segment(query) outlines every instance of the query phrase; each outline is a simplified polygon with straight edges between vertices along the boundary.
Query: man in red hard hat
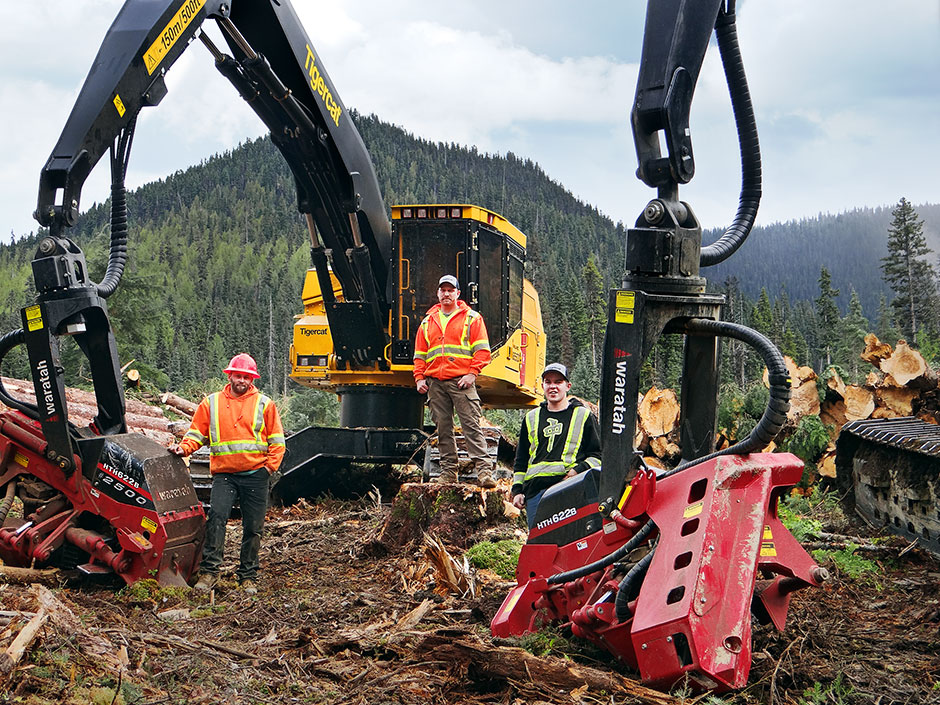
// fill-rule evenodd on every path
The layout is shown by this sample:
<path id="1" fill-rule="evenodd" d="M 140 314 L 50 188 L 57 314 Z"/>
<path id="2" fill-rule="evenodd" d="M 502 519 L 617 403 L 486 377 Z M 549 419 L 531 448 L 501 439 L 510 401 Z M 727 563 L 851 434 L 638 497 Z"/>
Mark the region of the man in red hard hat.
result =
<path id="1" fill-rule="evenodd" d="M 259 553 L 269 489 L 269 477 L 280 467 L 285 451 L 285 436 L 277 408 L 270 398 L 260 393 L 253 383 L 259 376 L 255 360 L 245 352 L 234 356 L 225 371 L 230 380 L 223 390 L 207 396 L 198 406 L 189 429 L 180 443 L 168 449 L 176 455 L 187 456 L 205 444 L 210 448 L 210 472 L 213 479 L 210 497 L 210 506 L 197 590 L 208 591 L 215 586 L 223 558 L 226 527 L 236 498 L 241 508 L 243 530 L 239 565 L 236 575 L 240 588 L 250 595 L 257 592 L 256 579 L 259 568 Z"/>

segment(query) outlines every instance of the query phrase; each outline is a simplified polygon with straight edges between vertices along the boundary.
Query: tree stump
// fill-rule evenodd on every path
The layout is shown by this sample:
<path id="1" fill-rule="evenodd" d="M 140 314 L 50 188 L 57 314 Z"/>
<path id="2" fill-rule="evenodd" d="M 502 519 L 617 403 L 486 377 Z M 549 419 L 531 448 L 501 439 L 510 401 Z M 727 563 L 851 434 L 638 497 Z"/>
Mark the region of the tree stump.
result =
<path id="1" fill-rule="evenodd" d="M 393 501 L 390 512 L 376 540 L 387 549 L 394 551 L 422 538 L 425 533 L 434 534 L 447 544 L 460 548 L 468 548 L 473 542 L 474 535 L 484 529 L 505 522 L 504 505 L 504 491 L 498 488 L 490 490 L 459 483 L 409 483 L 403 485 Z"/>

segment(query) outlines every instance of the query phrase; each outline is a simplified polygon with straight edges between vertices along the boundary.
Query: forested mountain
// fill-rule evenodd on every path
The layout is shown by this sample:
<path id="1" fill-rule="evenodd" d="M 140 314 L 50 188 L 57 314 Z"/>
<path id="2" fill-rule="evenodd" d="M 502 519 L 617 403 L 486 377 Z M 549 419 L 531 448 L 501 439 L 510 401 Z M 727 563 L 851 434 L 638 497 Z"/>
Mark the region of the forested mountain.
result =
<path id="1" fill-rule="evenodd" d="M 300 291 L 309 256 L 306 228 L 296 211 L 294 183 L 285 162 L 267 138 L 255 140 L 129 194 L 129 263 L 121 286 L 109 303 L 122 360 L 134 359 L 152 385 L 179 390 L 219 374 L 232 352 L 245 350 L 259 359 L 265 389 L 282 394 L 289 388 L 286 376 L 293 316 L 301 311 Z M 540 291 L 551 357 L 580 368 L 581 378 L 596 377 L 596 358 L 606 318 L 604 289 L 620 284 L 625 230 L 549 178 L 536 163 L 513 155 L 494 156 L 454 144 L 430 143 L 372 117 L 354 116 L 373 158 L 387 204 L 418 202 L 473 202 L 500 212 L 529 236 L 527 275 Z M 890 209 L 880 208 L 759 228 L 731 262 L 703 272 L 714 286 L 731 292 L 734 319 L 749 321 L 760 308 L 762 287 L 769 295 L 766 306 L 785 316 L 781 331 L 794 314 L 805 320 L 816 296 L 821 266 L 828 267 L 845 311 L 853 285 L 868 317 L 875 316 L 884 287 L 879 268 L 890 220 Z M 19 308 L 33 299 L 30 263 L 39 235 L 0 247 L 0 321 L 7 331 L 19 327 Z M 107 204 L 90 208 L 69 235 L 83 247 L 95 279 L 100 281 L 106 264 L 109 214 Z M 940 207 L 918 206 L 929 240 L 940 219 Z M 63 357 L 76 383 L 84 376 L 79 353 L 67 349 Z M 5 361 L 3 374 L 25 374 L 24 356 L 19 350 Z M 648 374 L 654 375 L 675 352 L 659 352 Z M 812 334 L 794 346 L 810 355 Z"/>
<path id="2" fill-rule="evenodd" d="M 891 206 L 861 209 L 835 215 L 820 215 L 814 218 L 755 227 L 746 243 L 732 258 L 721 264 L 704 270 L 703 274 L 712 283 L 720 283 L 729 277 L 737 278 L 744 293 L 756 300 L 763 286 L 773 296 L 779 295 L 783 285 L 791 301 L 810 300 L 818 295 L 818 281 L 821 267 L 826 267 L 831 274 L 833 286 L 844 294 L 837 302 L 842 313 L 847 312 L 852 288 L 857 291 L 865 314 L 870 317 L 876 316 L 881 295 L 891 298 L 891 292 L 881 277 L 880 262 L 886 255 L 887 230 L 891 221 Z M 925 222 L 925 235 L 936 256 L 940 255 L 940 205 L 917 205 L 917 212 Z M 721 231 L 707 231 L 703 237 L 705 243 L 713 242 Z"/>

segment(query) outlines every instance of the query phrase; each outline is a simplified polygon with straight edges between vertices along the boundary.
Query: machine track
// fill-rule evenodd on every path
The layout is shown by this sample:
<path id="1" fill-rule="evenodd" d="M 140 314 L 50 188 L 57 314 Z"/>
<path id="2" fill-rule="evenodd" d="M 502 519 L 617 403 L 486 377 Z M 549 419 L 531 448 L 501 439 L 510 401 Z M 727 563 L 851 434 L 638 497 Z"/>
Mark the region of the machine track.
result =
<path id="1" fill-rule="evenodd" d="M 857 510 L 872 524 L 886 527 L 893 532 L 919 542 L 922 547 L 940 557 L 940 427 L 913 417 L 895 419 L 874 419 L 854 421 L 843 426 L 837 444 L 837 470 L 840 477 L 851 478 Z"/>

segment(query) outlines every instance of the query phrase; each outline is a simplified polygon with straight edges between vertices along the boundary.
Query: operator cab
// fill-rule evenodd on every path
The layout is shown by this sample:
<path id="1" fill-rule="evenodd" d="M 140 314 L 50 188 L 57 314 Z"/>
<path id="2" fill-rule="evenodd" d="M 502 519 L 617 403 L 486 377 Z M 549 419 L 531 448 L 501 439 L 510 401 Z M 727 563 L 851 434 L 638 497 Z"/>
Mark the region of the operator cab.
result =
<path id="1" fill-rule="evenodd" d="M 440 277 L 446 274 L 456 275 L 460 283 L 462 300 L 483 315 L 492 349 L 500 347 L 521 324 L 523 313 L 523 275 L 526 239 L 524 234 L 504 218 L 489 210 L 468 204 L 395 206 L 392 210 L 392 274 L 388 299 L 393 302 L 392 347 L 392 364 L 409 364 L 412 359 L 416 332 L 427 310 L 437 303 L 437 290 Z"/>

